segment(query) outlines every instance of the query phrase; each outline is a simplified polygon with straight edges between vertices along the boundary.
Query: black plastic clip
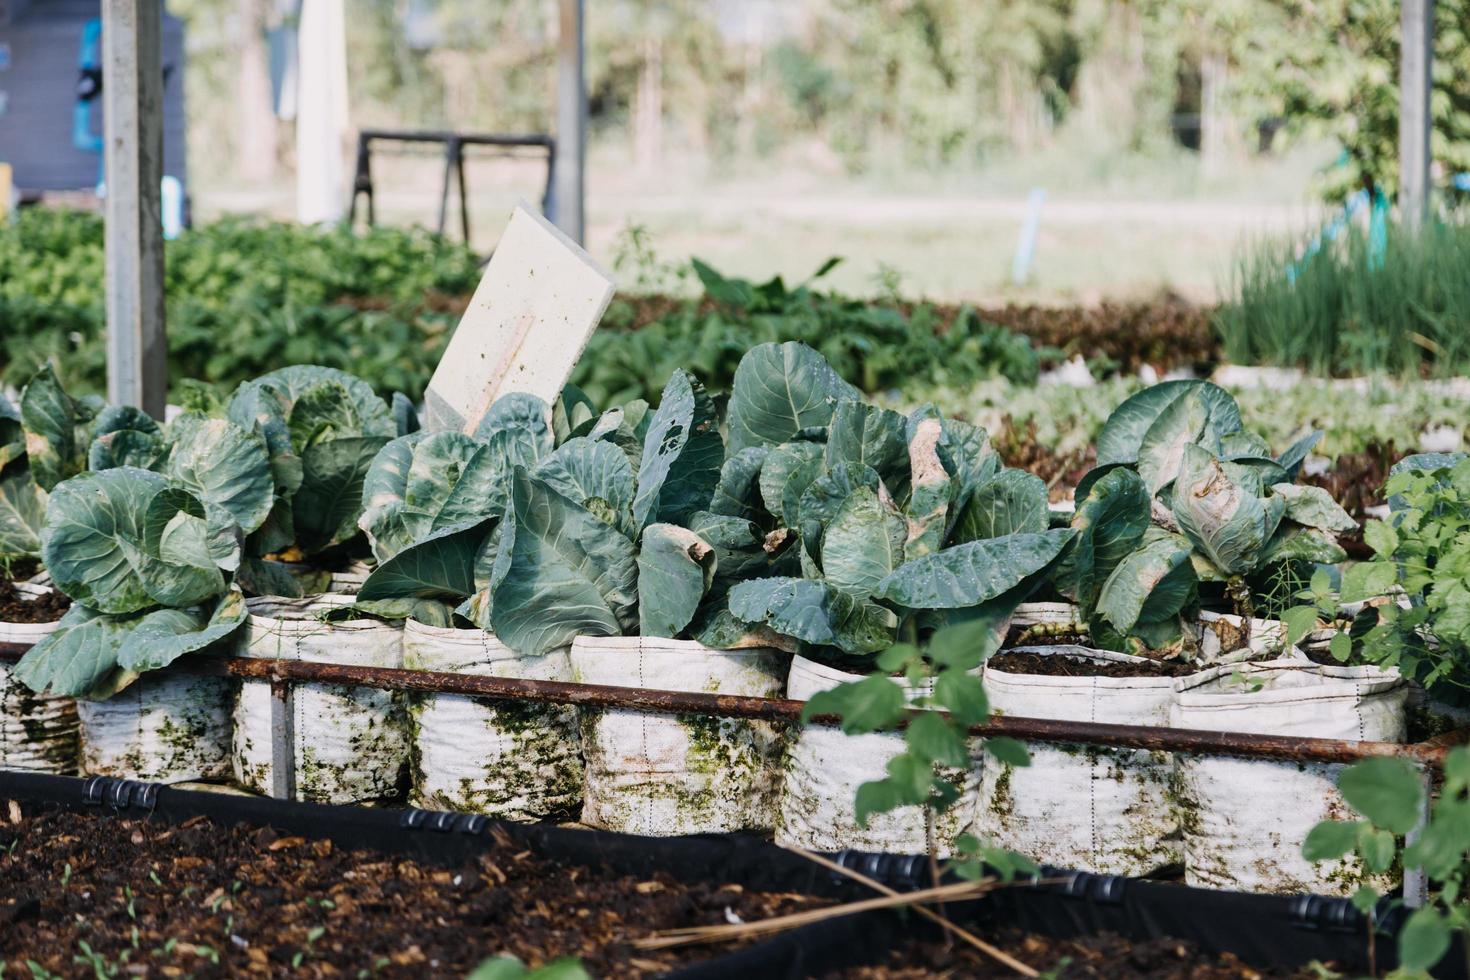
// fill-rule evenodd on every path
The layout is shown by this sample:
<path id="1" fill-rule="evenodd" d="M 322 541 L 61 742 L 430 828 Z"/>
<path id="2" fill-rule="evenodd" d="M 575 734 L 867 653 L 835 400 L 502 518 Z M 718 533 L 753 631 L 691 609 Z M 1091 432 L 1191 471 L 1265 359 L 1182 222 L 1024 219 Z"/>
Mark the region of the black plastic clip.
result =
<path id="1" fill-rule="evenodd" d="M 481 833 L 489 822 L 489 818 L 481 814 L 469 814 L 444 811 L 431 811 L 415 808 L 405 809 L 399 823 L 402 828 L 413 830 L 428 830 L 441 833 L 459 832 L 473 835 Z"/>
<path id="2" fill-rule="evenodd" d="M 834 856 L 834 863 L 898 890 L 910 890 L 923 887 L 928 883 L 928 868 L 927 857 L 923 855 L 907 855 L 860 851 L 848 849 L 840 852 Z M 831 875 L 834 881 L 850 881 L 851 879 L 834 871 Z"/>
<path id="3" fill-rule="evenodd" d="M 1366 924 L 1366 917 L 1349 899 L 1311 895 L 1301 895 L 1291 898 L 1289 913 L 1292 923 L 1300 928 L 1312 930 L 1349 933 L 1360 933 Z M 1388 895 L 1378 900 L 1374 910 L 1375 932 L 1395 935 L 1406 913 L 1404 907 Z"/>
<path id="4" fill-rule="evenodd" d="M 1040 878 L 1056 881 L 1055 887 L 1066 897 L 1086 900 L 1100 904 L 1122 904 L 1128 879 L 1123 875 L 1103 875 L 1089 872 L 1045 866 L 1040 871 Z"/>
<path id="5" fill-rule="evenodd" d="M 148 782 L 95 775 L 87 780 L 83 788 L 83 804 L 91 806 L 108 806 L 115 810 L 135 808 L 151 813 L 155 809 L 160 784 Z"/>
<path id="6" fill-rule="evenodd" d="M 1361 930 L 1364 921 L 1362 913 L 1347 898 L 1335 898 L 1312 895 L 1300 895 L 1292 898 L 1289 907 L 1289 912 L 1292 922 L 1299 927 L 1314 930 L 1338 932 L 1356 932 Z"/>

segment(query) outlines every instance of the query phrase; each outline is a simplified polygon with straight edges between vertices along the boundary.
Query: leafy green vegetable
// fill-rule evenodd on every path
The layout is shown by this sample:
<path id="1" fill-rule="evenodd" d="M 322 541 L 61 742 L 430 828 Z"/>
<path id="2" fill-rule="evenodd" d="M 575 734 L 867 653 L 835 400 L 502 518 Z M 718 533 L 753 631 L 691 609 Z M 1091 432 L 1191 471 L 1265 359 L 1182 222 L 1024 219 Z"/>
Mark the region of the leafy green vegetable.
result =
<path id="1" fill-rule="evenodd" d="M 725 606 L 703 617 L 721 627 L 699 634 L 707 643 L 765 628 L 822 654 L 824 649 L 840 657 L 870 655 L 891 645 L 899 631 L 926 628 L 1003 596 L 1018 603 L 1062 555 L 1073 532 L 1047 529 L 1045 488 L 1037 478 L 1000 469 L 982 430 L 942 417 L 929 405 L 907 417 L 860 403 L 830 381 L 834 374 L 814 351 L 789 345 L 754 347 L 739 366 L 730 404 L 732 434 L 738 419 L 752 444 L 740 449 L 735 438 L 712 501 L 721 512 L 767 529 L 764 551 L 778 551 L 794 541 L 798 568 L 733 583 Z M 757 562 L 741 562 L 741 567 L 758 571 Z"/>
<path id="2" fill-rule="evenodd" d="M 528 656 L 538 656 L 568 643 L 577 635 L 619 635 L 636 627 L 637 569 L 634 544 L 617 529 L 523 470 L 517 470 L 512 485 L 512 507 L 502 527 L 502 535 L 490 585 L 492 598 L 491 623 L 495 633 L 505 644 Z"/>
<path id="3" fill-rule="evenodd" d="M 1336 533 L 1355 527 L 1352 520 L 1324 491 L 1287 482 L 1318 436 L 1302 438 L 1276 460 L 1263 438 L 1242 429 L 1239 409 L 1231 395 L 1208 382 L 1176 381 L 1153 386 L 1128 397 L 1109 418 L 1098 437 L 1098 466 L 1080 481 L 1072 525 L 1078 536 L 1075 548 L 1061 564 L 1056 577 L 1057 589 L 1078 603 L 1090 627 L 1092 643 L 1102 647 L 1170 647 L 1189 639 L 1179 624 L 1198 604 L 1200 582 L 1223 583 L 1238 612 L 1249 620 L 1256 606 L 1252 582 L 1265 580 L 1285 566 L 1297 568 L 1340 561 L 1346 556 L 1335 540 Z"/>
<path id="4" fill-rule="evenodd" d="M 219 550 L 203 504 L 189 492 L 170 485 L 163 476 L 144 470 L 121 468 L 95 473 L 87 473 L 60 484 L 51 495 L 42 536 L 42 553 L 56 586 L 74 600 L 103 613 L 130 613 L 161 605 L 179 607 L 197 604 L 225 592 L 226 581 L 221 569 L 238 556 L 238 547 Z"/>
<path id="5" fill-rule="evenodd" d="M 1334 636 L 1332 648 L 1342 660 L 1354 659 L 1395 668 L 1429 690 L 1435 697 L 1456 705 L 1470 704 L 1470 459 L 1460 455 L 1423 456 L 1402 460 L 1383 488 L 1392 508 L 1387 520 L 1369 520 L 1364 529 L 1364 540 L 1375 552 L 1371 559 L 1352 566 L 1342 575 L 1340 599 L 1347 602 L 1374 601 Z M 1338 599 L 1324 580 L 1297 594 L 1306 603 L 1291 610 L 1294 638 L 1312 629 L 1319 618 L 1329 623 L 1337 620 Z M 1406 602 L 1383 601 L 1384 597 L 1402 589 Z M 1337 517 L 1328 513 L 1318 523 L 1329 523 Z"/>

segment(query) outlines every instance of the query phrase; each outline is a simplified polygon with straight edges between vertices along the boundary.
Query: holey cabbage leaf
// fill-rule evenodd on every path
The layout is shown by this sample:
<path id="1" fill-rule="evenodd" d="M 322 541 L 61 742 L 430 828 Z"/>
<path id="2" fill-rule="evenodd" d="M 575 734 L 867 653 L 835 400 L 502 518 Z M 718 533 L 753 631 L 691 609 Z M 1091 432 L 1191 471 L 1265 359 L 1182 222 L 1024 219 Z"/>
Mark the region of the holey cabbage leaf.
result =
<path id="1" fill-rule="evenodd" d="M 732 453 L 723 465 L 711 506 L 720 516 L 759 528 L 764 561 L 742 561 L 743 579 L 722 584 L 719 568 L 694 636 L 715 647 L 749 645 L 775 635 L 785 647 L 836 659 L 866 656 L 889 647 L 902 634 L 968 619 L 976 609 L 1020 602 L 1066 552 L 1074 532 L 1049 529 L 1044 484 L 1035 476 L 1003 469 L 984 431 L 925 406 L 908 415 L 869 405 L 831 379 L 831 370 L 816 352 L 797 344 L 757 346 L 741 362 L 730 404 Z M 735 560 L 750 549 L 724 547 L 719 554 L 720 568 Z"/>
<path id="2" fill-rule="evenodd" d="M 208 502 L 161 474 L 133 467 L 119 467 L 75 476 L 57 485 L 50 496 L 41 537 L 42 552 L 54 584 L 75 602 L 56 630 L 30 650 L 17 667 L 17 677 L 34 689 L 81 697 L 108 697 L 142 672 L 167 666 L 177 657 L 223 640 L 244 621 L 243 595 L 231 585 L 231 571 L 238 566 L 243 533 L 224 504 Z"/>
<path id="3" fill-rule="evenodd" d="M 1223 583 L 1242 615 L 1252 612 L 1251 586 L 1283 562 L 1336 563 L 1345 557 L 1335 535 L 1356 527 L 1352 519 L 1323 489 L 1295 484 L 1296 473 L 1322 433 L 1309 433 L 1274 458 L 1264 439 L 1241 428 L 1239 409 L 1229 394 L 1206 381 L 1177 381 L 1155 385 L 1127 399 L 1111 415 L 1098 439 L 1098 466 L 1080 482 L 1072 528 L 1078 533 L 1074 548 L 1057 569 L 1057 589 L 1079 604 L 1095 645 L 1115 649 L 1171 646 L 1182 636 L 1181 620 L 1197 610 L 1201 583 Z"/>

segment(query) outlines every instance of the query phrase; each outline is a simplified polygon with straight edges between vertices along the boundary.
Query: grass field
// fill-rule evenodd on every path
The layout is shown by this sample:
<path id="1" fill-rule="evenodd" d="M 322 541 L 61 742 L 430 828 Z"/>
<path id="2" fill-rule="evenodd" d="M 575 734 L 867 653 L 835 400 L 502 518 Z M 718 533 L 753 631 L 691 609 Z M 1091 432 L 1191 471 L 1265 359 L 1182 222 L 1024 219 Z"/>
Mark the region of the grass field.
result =
<path id="1" fill-rule="evenodd" d="M 1317 151 L 1304 151 L 1277 159 L 1251 162 L 1226 178 L 1204 182 L 1190 157 L 1135 162 L 1127 167 L 1068 160 L 1056 153 L 1031 161 L 1012 161 L 973 176 L 852 178 L 803 160 L 771 163 L 768 176 L 713 174 L 670 164 L 666 174 L 639 177 L 616 153 L 595 153 L 589 166 L 588 239 L 593 255 L 611 265 L 621 237 L 631 224 L 646 229 L 659 256 L 676 261 L 695 254 L 736 275 L 800 277 L 834 254 L 847 260 L 828 280 L 833 287 L 855 295 L 873 295 L 898 282 L 906 295 L 940 300 L 1078 302 L 1144 297 L 1167 289 L 1203 303 L 1217 299 L 1242 241 L 1310 227 L 1318 214 L 1308 187 Z M 535 164 L 486 162 L 469 166 L 473 242 L 481 251 L 491 248 L 510 208 L 519 197 L 538 201 L 545 172 Z M 438 207 L 437 160 L 386 160 L 374 162 L 380 221 L 434 225 Z M 291 188 L 198 187 L 195 213 L 204 220 L 230 210 L 291 216 Z M 1032 180 L 1047 189 L 1031 279 L 1019 288 L 1010 283 L 1011 266 Z"/>

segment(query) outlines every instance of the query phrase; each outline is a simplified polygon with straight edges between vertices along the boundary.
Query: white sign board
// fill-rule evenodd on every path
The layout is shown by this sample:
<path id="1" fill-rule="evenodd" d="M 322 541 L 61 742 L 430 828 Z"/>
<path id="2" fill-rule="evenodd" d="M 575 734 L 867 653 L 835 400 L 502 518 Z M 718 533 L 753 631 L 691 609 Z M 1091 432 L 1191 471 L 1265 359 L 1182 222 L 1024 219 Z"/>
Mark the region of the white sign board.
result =
<path id="1" fill-rule="evenodd" d="M 522 203 L 515 209 L 467 309 L 432 378 L 425 395 L 424 429 L 457 430 L 472 434 L 496 397 L 512 392 L 532 393 L 549 403 L 555 402 L 611 299 L 615 286 L 613 277 L 551 223 Z"/>

